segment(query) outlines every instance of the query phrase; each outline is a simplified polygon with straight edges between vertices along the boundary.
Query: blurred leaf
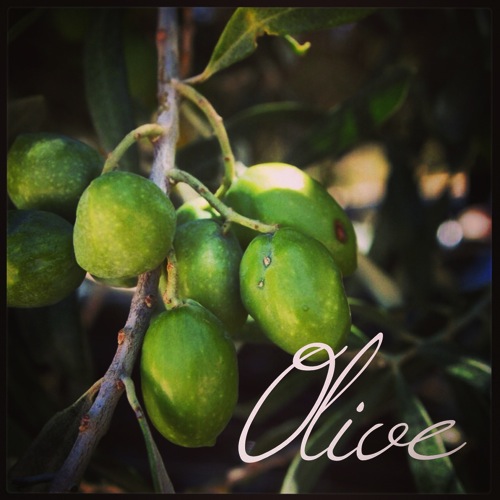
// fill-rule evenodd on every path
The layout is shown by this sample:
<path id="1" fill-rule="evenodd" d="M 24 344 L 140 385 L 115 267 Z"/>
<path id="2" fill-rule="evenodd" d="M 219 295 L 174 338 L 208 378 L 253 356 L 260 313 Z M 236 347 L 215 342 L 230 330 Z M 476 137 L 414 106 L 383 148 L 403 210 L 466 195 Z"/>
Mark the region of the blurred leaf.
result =
<path id="1" fill-rule="evenodd" d="M 87 36 L 84 57 L 85 86 L 89 110 L 96 130 L 102 145 L 107 152 L 113 150 L 124 137 L 136 127 L 131 99 L 128 86 L 128 76 L 125 63 L 121 31 L 122 11 L 118 9 L 99 9 L 94 12 L 94 16 Z M 139 158 L 137 146 L 133 145 L 122 158 L 122 170 L 137 171 L 139 167 Z"/>
<path id="2" fill-rule="evenodd" d="M 292 418 L 273 426 L 266 432 L 258 438 L 251 450 L 253 455 L 259 455 L 264 453 L 268 450 L 272 449 L 277 446 L 290 436 L 300 425 L 304 419 L 298 418 Z"/>
<path id="3" fill-rule="evenodd" d="M 403 294 L 397 283 L 389 274 L 385 272 L 367 256 L 358 252 L 358 261 L 357 278 L 362 281 L 364 285 L 377 301 L 379 305 L 388 309 L 402 306 L 404 302 Z"/>
<path id="4" fill-rule="evenodd" d="M 403 323 L 393 314 L 383 307 L 373 305 L 357 298 L 349 297 L 348 299 L 350 308 L 354 318 L 361 320 L 368 321 L 376 326 L 379 332 L 383 330 L 384 334 L 390 333 L 392 338 L 407 341 L 413 343 L 414 339 Z M 387 342 L 387 336 L 385 340 Z"/>
<path id="5" fill-rule="evenodd" d="M 397 111 L 405 100 L 408 92 L 412 74 L 408 69 L 399 67 L 385 73 L 370 83 L 353 97 L 332 109 L 324 120 L 313 129 L 309 135 L 292 149 L 287 158 L 293 159 L 293 164 L 302 167 L 327 157 L 337 155 L 361 141 L 373 137 L 378 128 Z"/>
<path id="6" fill-rule="evenodd" d="M 47 308 L 47 323 L 50 329 L 50 349 L 54 357 L 53 367 L 60 373 L 60 377 L 64 382 L 65 395 L 71 401 L 84 391 L 92 382 L 94 375 L 88 336 L 81 323 L 81 311 L 77 293 L 76 291 L 59 302 Z"/>
<path id="7" fill-rule="evenodd" d="M 326 113 L 311 108 L 302 104 L 293 102 L 278 102 L 255 105 L 228 119 L 224 122 L 230 140 L 233 145 L 241 139 L 249 141 L 262 131 L 263 127 L 273 127 L 273 134 L 283 130 L 287 127 L 294 125 L 306 129 L 318 123 L 324 117 Z M 194 141 L 177 151 L 176 161 L 179 167 L 195 175 L 203 182 L 207 184 L 214 180 L 218 172 L 222 172 L 222 165 L 220 148 L 215 136 Z"/>
<path id="8" fill-rule="evenodd" d="M 333 27 L 354 22 L 370 14 L 374 9 L 352 8 L 291 8 L 275 7 L 267 8 L 241 7 L 236 10 L 227 24 L 212 54 L 210 61 L 203 72 L 196 80 L 201 81 L 205 80 L 217 72 L 247 57 L 254 52 L 257 47 L 256 39 L 261 36 L 266 35 L 284 36 Z"/>
<path id="9" fill-rule="evenodd" d="M 241 112 L 227 120 L 227 124 L 229 131 L 235 134 L 251 133 L 255 131 L 254 127 L 271 122 L 274 126 L 289 121 L 295 121 L 299 123 L 305 123 L 304 126 L 308 126 L 313 123 L 317 122 L 325 116 L 325 112 L 319 111 L 301 103 L 289 101 L 273 102 L 256 105 Z"/>
<path id="10" fill-rule="evenodd" d="M 55 414 L 46 424 L 23 456 L 9 471 L 9 480 L 12 491 L 22 491 L 30 483 L 26 480 L 30 477 L 54 473 L 58 470 L 66 458 L 73 445 L 78 434 L 81 419 L 91 406 L 98 389 L 99 385 L 95 384 L 88 391 L 69 407 Z M 36 486 L 37 490 L 41 486 Z"/>
<path id="11" fill-rule="evenodd" d="M 300 371 L 292 371 L 279 383 L 273 391 L 271 397 L 268 397 L 259 410 L 254 420 L 257 425 L 264 422 L 288 405 L 295 398 L 304 392 L 303 391 L 319 378 L 316 373 L 309 373 L 309 376 L 305 376 L 305 373 Z M 260 397 L 244 404 L 239 404 L 235 414 L 240 418 L 248 418 L 251 412 L 254 408 L 258 400 Z"/>
<path id="12" fill-rule="evenodd" d="M 466 383 L 475 389 L 483 393 L 489 393 L 491 386 L 491 367 L 483 361 L 468 356 L 464 353 L 460 352 L 446 344 L 429 343 L 421 348 L 423 354 L 428 359 L 432 360 L 444 369 L 446 374 Z"/>
<path id="13" fill-rule="evenodd" d="M 347 340 L 348 349 L 359 349 L 365 346 L 370 340 L 368 336 L 357 327 L 355 325 L 351 325 L 351 332 Z"/>
<path id="14" fill-rule="evenodd" d="M 9 330 L 7 359 L 8 393 L 8 414 L 29 436 L 33 437 L 44 423 L 52 416 L 57 409 L 57 403 L 52 394 L 48 394 L 42 383 L 39 367 L 35 363 L 26 348 L 26 344 L 17 331 L 13 336 Z M 9 442 L 13 453 L 18 453 L 20 450 L 15 442 Z"/>
<path id="15" fill-rule="evenodd" d="M 481 391 L 463 378 L 452 375 L 445 369 L 446 380 L 453 396 L 453 402 L 457 410 L 457 421 L 461 434 L 466 437 L 467 445 L 463 450 L 464 454 L 456 462 L 456 467 L 466 491 L 470 492 L 483 490 L 487 491 L 491 482 L 491 475 L 495 472 L 488 467 L 492 456 L 491 454 L 494 445 L 492 421 L 494 417 L 491 404 L 491 392 Z"/>
<path id="16" fill-rule="evenodd" d="M 47 104 L 44 96 L 40 95 L 31 96 L 14 100 L 8 103 L 8 141 L 9 146 L 20 133 L 39 132 L 47 117 Z"/>
<path id="17" fill-rule="evenodd" d="M 84 39 L 92 13 L 90 9 L 80 8 L 81 9 L 70 7 L 72 8 L 63 8 L 51 9 L 50 12 L 54 29 L 58 31 L 63 40 L 69 42 L 79 42 Z"/>
<path id="18" fill-rule="evenodd" d="M 434 254 L 437 244 L 434 228 L 430 222 L 424 201 L 420 193 L 414 170 L 416 147 L 405 139 L 390 137 L 384 141 L 385 151 L 391 167 L 389 176 L 387 180 L 385 196 L 378 210 L 374 230 L 374 237 L 368 254 L 382 269 L 389 270 L 393 276 L 397 275 L 407 305 L 418 308 L 423 308 L 432 292 L 434 284 Z"/>
<path id="19" fill-rule="evenodd" d="M 332 412 L 308 441 L 306 450 L 309 455 L 314 455 L 325 449 L 325 444 L 330 443 L 336 432 L 338 432 L 345 422 L 355 414 L 355 409 L 362 400 L 365 404 L 365 409 L 362 416 L 355 419 L 346 433 L 348 435 L 360 428 L 362 424 L 372 418 L 386 406 L 392 392 L 392 384 L 393 376 L 390 370 L 379 371 L 366 378 L 363 385 L 357 387 L 356 395 L 348 399 L 336 402 Z M 326 454 L 324 454 L 312 461 L 304 461 L 298 453 L 288 469 L 279 493 L 307 493 L 311 491 L 325 468 L 331 463 Z"/>
<path id="20" fill-rule="evenodd" d="M 482 392 L 489 392 L 491 384 L 491 367 L 481 361 L 471 358 L 461 358 L 458 362 L 447 366 L 446 368 L 446 372 L 454 377 L 463 381 Z"/>
<path id="21" fill-rule="evenodd" d="M 449 456 L 430 460 L 418 460 L 409 456 L 409 465 L 417 488 L 420 493 L 464 493 L 463 487 L 455 472 L 454 467 Z M 421 431 L 433 425 L 432 421 L 421 401 L 416 397 L 401 375 L 396 378 L 397 393 L 402 422 L 408 423 L 409 428 L 405 442 L 409 442 Z M 417 453 L 428 456 L 442 454 L 447 452 L 440 433 L 419 442 Z"/>
<path id="22" fill-rule="evenodd" d="M 21 18 L 13 25 L 9 27 L 8 34 L 8 43 L 12 42 L 26 31 L 40 16 L 47 9 L 39 8 L 35 8 L 33 9 L 29 9 L 25 15 Z"/>

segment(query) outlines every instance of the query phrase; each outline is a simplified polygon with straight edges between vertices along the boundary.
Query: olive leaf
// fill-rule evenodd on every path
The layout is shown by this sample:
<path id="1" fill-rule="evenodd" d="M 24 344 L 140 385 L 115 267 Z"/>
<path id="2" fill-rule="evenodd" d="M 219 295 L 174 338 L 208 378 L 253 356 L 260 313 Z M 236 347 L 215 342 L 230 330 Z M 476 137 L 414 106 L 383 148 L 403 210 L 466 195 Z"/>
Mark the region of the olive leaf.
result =
<path id="1" fill-rule="evenodd" d="M 420 493 L 464 493 L 463 487 L 455 472 L 453 464 L 449 456 L 429 460 L 419 460 L 409 457 L 409 465 L 417 488 Z M 396 379 L 397 396 L 402 421 L 409 425 L 408 438 L 412 439 L 420 431 L 431 426 L 433 423 L 426 409 L 420 400 L 412 391 L 399 373 Z M 431 456 L 445 453 L 446 451 L 441 434 L 436 434 L 418 442 L 418 453 L 427 456 Z"/>
<path id="2" fill-rule="evenodd" d="M 310 376 L 305 377 L 301 371 L 291 373 L 275 387 L 272 393 L 272 397 L 267 398 L 254 419 L 255 424 L 261 424 L 266 422 L 284 408 L 291 405 L 293 401 L 306 391 L 319 378 L 314 373 Z M 238 404 L 235 414 L 238 418 L 247 419 L 257 403 L 259 399 L 255 398 L 250 401 Z"/>
<path id="3" fill-rule="evenodd" d="M 97 382 L 84 394 L 80 398 L 67 408 L 58 412 L 47 422 L 29 448 L 10 470 L 8 475 L 10 491 L 23 491 L 23 487 L 36 484 L 37 477 L 40 482 L 47 482 L 50 478 L 50 474 L 57 471 L 69 453 L 78 434 L 82 418 L 90 408 L 101 383 Z M 36 485 L 36 489 L 44 488 L 44 485 Z"/>
<path id="4" fill-rule="evenodd" d="M 486 392 L 490 386 L 491 380 L 491 367 L 479 360 L 471 358 L 461 358 L 456 363 L 449 365 L 446 369 L 447 373 L 467 383 L 481 392 Z"/>
<path id="5" fill-rule="evenodd" d="M 351 98 L 333 108 L 321 122 L 315 126 L 307 136 L 293 147 L 285 161 L 292 163 L 300 168 L 329 156 L 337 155 L 356 144 L 373 136 L 382 124 L 398 110 L 405 100 L 409 90 L 413 74 L 405 68 L 398 67 L 384 73 L 371 81 Z"/>
<path id="6" fill-rule="evenodd" d="M 10 27 L 8 31 L 7 36 L 8 43 L 12 42 L 22 35 L 26 33 L 29 28 L 33 25 L 46 10 L 45 8 L 35 8 L 27 11 L 27 13 L 20 18 L 17 22 Z"/>
<path id="7" fill-rule="evenodd" d="M 456 346 L 451 346 L 445 343 L 430 342 L 429 344 L 421 347 L 422 354 L 430 361 L 443 368 L 446 376 L 451 377 L 465 383 L 477 391 L 483 394 L 488 394 L 491 387 L 491 366 L 484 361 L 467 355 L 464 349 L 460 349 Z"/>
<path id="8" fill-rule="evenodd" d="M 29 132 L 39 132 L 45 124 L 48 116 L 48 110 L 46 98 L 42 95 L 32 95 L 27 97 L 11 100 L 7 106 L 8 136 L 7 141 L 10 145 L 19 134 Z"/>
<path id="9" fill-rule="evenodd" d="M 356 8 L 295 8 L 273 7 L 266 8 L 240 7 L 233 14 L 220 37 L 207 66 L 201 74 L 192 80 L 204 81 L 215 73 L 247 57 L 254 52 L 257 47 L 257 38 L 263 35 L 287 36 L 309 31 L 335 27 L 340 25 L 354 22 L 370 14 L 374 9 Z"/>
<path id="10" fill-rule="evenodd" d="M 87 101 L 93 123 L 102 145 L 107 152 L 112 150 L 130 131 L 136 128 L 129 88 L 121 35 L 121 11 L 117 9 L 99 9 L 95 13 L 87 36 L 84 55 L 84 64 L 85 86 Z M 139 164 L 139 157 L 137 146 L 133 145 L 122 158 L 122 170 L 137 171 Z"/>
<path id="11" fill-rule="evenodd" d="M 135 414 L 141 430 L 146 446 L 150 468 L 152 475 L 155 492 L 160 493 L 175 493 L 174 489 L 164 465 L 162 457 L 153 437 L 147 420 L 144 412 L 137 397 L 133 380 L 129 377 L 124 377 L 121 379 L 124 384 L 128 401 Z"/>

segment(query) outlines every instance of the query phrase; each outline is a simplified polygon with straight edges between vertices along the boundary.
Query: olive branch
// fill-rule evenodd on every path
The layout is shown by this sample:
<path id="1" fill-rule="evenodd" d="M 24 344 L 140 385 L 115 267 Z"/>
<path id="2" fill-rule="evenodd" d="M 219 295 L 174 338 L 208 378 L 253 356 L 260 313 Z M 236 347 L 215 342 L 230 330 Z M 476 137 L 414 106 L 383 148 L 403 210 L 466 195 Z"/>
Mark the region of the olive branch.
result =
<path id="1" fill-rule="evenodd" d="M 50 487 L 50 492 L 64 492 L 73 491 L 81 479 L 100 440 L 106 432 L 117 404 L 126 387 L 129 398 L 133 403 L 134 410 L 138 408 L 130 378 L 135 363 L 138 357 L 144 336 L 150 321 L 154 305 L 157 299 L 160 269 L 158 268 L 139 276 L 136 290 L 133 297 L 127 321 L 118 334 L 118 346 L 114 357 L 107 371 L 102 379 L 100 388 L 90 409 L 83 416 L 77 437 L 69 454 L 60 468 L 54 475 Z M 153 147 L 155 152 L 150 179 L 167 194 L 166 173 L 174 167 L 175 149 L 178 136 L 178 100 L 177 93 L 171 82 L 172 78 L 177 77 L 178 55 L 178 30 L 176 8 L 159 8 L 157 36 L 159 67 L 158 83 L 160 110 L 157 122 L 161 129 L 149 127 L 157 137 Z M 174 491 L 155 445 L 145 424 L 140 426 L 145 436 L 150 460 L 153 466 L 153 479 L 156 490 L 167 493 Z M 106 171 L 115 167 L 120 154 L 133 142 L 143 136 L 136 130 L 125 138 L 120 147 L 108 160 L 105 167 Z"/>

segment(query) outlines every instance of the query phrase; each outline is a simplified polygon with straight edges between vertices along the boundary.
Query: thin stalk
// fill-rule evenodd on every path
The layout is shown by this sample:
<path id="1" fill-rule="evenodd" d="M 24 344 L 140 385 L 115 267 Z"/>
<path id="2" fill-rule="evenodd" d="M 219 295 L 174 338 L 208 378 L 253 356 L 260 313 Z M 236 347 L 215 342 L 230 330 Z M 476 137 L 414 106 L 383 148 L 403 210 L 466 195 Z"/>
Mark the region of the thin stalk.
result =
<path id="1" fill-rule="evenodd" d="M 135 414 L 145 441 L 150 468 L 152 475 L 155 492 L 160 493 L 174 493 L 174 489 L 163 463 L 161 456 L 152 436 L 150 429 L 143 410 L 137 397 L 134 384 L 130 377 L 126 376 L 120 379 L 124 385 L 128 401 Z"/>
<path id="2" fill-rule="evenodd" d="M 212 194 L 208 188 L 196 178 L 187 172 L 177 169 L 173 169 L 167 175 L 169 180 L 173 183 L 182 182 L 187 184 L 199 194 L 206 199 L 208 203 L 228 221 L 234 223 L 241 225 L 262 233 L 273 233 L 279 229 L 279 225 L 275 224 L 267 224 L 257 220 L 248 218 L 236 212 L 231 208 L 224 204 L 216 195 Z"/>
<path id="3" fill-rule="evenodd" d="M 153 141 L 165 133 L 165 129 L 157 124 L 145 124 L 135 129 L 125 136 L 123 140 L 118 145 L 108 156 L 102 170 L 101 175 L 109 172 L 117 168 L 120 160 L 129 148 L 137 141 L 144 138 L 149 138 Z"/>
<path id="4" fill-rule="evenodd" d="M 172 83 L 181 96 L 185 97 L 198 107 L 205 115 L 211 125 L 220 145 L 223 157 L 224 171 L 223 179 L 221 185 L 216 192 L 215 196 L 220 199 L 228 190 L 236 175 L 235 160 L 225 126 L 224 126 L 222 117 L 218 114 L 209 101 L 194 88 L 180 81 L 176 80 Z"/>

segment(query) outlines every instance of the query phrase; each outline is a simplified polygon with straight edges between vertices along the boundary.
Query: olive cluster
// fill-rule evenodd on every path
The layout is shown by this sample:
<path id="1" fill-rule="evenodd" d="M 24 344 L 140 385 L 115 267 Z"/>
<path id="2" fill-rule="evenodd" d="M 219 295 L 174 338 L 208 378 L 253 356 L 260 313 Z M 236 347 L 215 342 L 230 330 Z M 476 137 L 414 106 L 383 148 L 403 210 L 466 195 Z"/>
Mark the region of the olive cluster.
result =
<path id="1" fill-rule="evenodd" d="M 248 220 L 277 225 L 278 229 L 270 233 L 227 221 L 202 198 L 189 201 L 176 210 L 168 196 L 150 180 L 133 173 L 114 171 L 102 174 L 102 157 L 89 146 L 70 138 L 52 134 L 26 134 L 17 138 L 8 154 L 8 193 L 16 209 L 8 212 L 7 294 L 9 307 L 40 307 L 58 302 L 81 284 L 86 273 L 111 286 L 133 286 L 141 273 L 162 267 L 159 289 L 165 308 L 152 319 L 144 340 L 141 356 L 141 382 L 146 412 L 160 433 L 175 444 L 192 447 L 213 445 L 231 417 L 238 397 L 238 364 L 233 338 L 251 318 L 271 341 L 291 355 L 310 342 L 323 342 L 335 349 L 344 343 L 352 325 L 342 279 L 356 269 L 356 239 L 350 219 L 326 190 L 303 171 L 291 165 L 274 163 L 251 166 L 233 181 L 222 202 Z"/>

